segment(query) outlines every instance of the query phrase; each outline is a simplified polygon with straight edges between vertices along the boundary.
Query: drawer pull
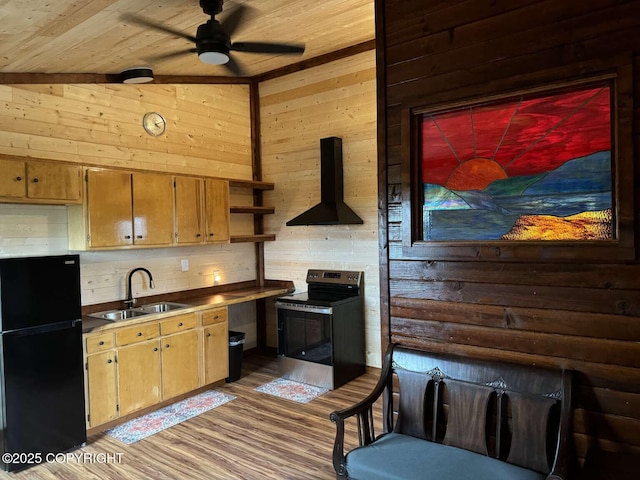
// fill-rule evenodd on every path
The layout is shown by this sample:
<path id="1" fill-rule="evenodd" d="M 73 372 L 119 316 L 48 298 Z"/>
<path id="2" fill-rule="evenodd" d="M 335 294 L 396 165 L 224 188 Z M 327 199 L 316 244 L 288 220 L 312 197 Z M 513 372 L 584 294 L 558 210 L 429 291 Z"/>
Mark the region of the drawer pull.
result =
<path id="1" fill-rule="evenodd" d="M 201 235 L 199 232 L 197 235 L 196 233 L 196 238 L 200 238 L 201 236 Z"/>
<path id="2" fill-rule="evenodd" d="M 214 320 L 219 318 L 219 315 L 215 315 L 214 318 Z"/>
<path id="3" fill-rule="evenodd" d="M 39 179 L 38 178 L 34 178 L 33 181 L 33 183 L 38 183 L 39 181 Z"/>
<path id="4" fill-rule="evenodd" d="M 209 333 L 208 332 L 207 337 L 211 337 L 211 333 Z"/>
<path id="5" fill-rule="evenodd" d="M 153 351 L 156 352 L 158 351 L 158 349 L 156 346 Z"/>
<path id="6" fill-rule="evenodd" d="M 142 332 L 138 332 L 137 335 L 139 337 L 141 337 L 143 335 Z"/>
<path id="7" fill-rule="evenodd" d="M 183 322 L 180 322 L 178 325 L 178 327 L 182 327 L 183 326 Z"/>
<path id="8" fill-rule="evenodd" d="M 107 362 L 109 364 L 110 364 L 114 361 L 112 359 L 108 359 Z"/>
<path id="9" fill-rule="evenodd" d="M 171 345 L 167 344 L 166 343 L 165 348 L 169 348 L 170 346 Z"/>
<path id="10" fill-rule="evenodd" d="M 105 342 L 104 341 L 100 341 L 99 344 L 100 346 L 104 345 Z"/>
<path id="11" fill-rule="evenodd" d="M 22 181 L 22 177 L 20 176 L 19 176 L 14 180 L 18 181 Z"/>
<path id="12" fill-rule="evenodd" d="M 214 233 L 209 233 L 209 236 L 212 237 L 214 236 Z"/>

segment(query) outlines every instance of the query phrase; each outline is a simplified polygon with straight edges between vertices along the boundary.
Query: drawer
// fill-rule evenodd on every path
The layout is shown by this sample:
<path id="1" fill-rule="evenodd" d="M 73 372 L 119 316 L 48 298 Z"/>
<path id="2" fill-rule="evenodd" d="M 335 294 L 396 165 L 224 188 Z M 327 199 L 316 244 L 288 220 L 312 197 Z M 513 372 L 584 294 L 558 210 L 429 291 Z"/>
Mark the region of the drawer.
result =
<path id="1" fill-rule="evenodd" d="M 110 349 L 114 347 L 114 336 L 113 332 L 106 332 L 106 333 L 87 335 L 86 338 L 85 349 L 87 354 L 91 354 L 105 350 Z"/>
<path id="2" fill-rule="evenodd" d="M 202 324 L 204 326 L 228 321 L 228 311 L 227 307 L 219 308 L 202 312 Z"/>
<path id="3" fill-rule="evenodd" d="M 189 313 L 191 314 L 180 315 L 169 318 L 160 322 L 160 329 L 161 335 L 167 335 L 178 332 L 190 329 L 195 328 L 197 321 L 197 317 L 196 313 Z"/>
<path id="4" fill-rule="evenodd" d="M 145 341 L 159 336 L 159 326 L 157 322 L 150 323 L 146 323 L 120 329 L 116 331 L 116 343 L 120 346 Z"/>

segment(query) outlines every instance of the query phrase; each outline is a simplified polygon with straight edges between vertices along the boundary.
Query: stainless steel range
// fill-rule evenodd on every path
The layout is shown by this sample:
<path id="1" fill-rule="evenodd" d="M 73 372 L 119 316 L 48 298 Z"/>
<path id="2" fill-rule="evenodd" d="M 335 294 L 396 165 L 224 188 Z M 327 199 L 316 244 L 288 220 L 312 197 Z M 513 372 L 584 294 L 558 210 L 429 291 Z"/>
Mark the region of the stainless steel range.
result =
<path id="1" fill-rule="evenodd" d="M 278 354 L 280 375 L 288 379 L 330 389 L 336 388 L 365 373 L 364 302 L 363 272 L 351 271 L 321 270 L 310 269 L 307 274 L 307 292 L 280 297 L 276 302 L 278 329 Z"/>

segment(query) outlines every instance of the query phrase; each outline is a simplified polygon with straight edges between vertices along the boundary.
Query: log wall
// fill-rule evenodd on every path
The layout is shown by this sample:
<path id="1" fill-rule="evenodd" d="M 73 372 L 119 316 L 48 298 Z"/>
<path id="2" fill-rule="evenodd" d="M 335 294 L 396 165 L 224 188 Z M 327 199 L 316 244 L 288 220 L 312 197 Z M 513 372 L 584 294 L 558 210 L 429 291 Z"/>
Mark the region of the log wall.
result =
<path id="1" fill-rule="evenodd" d="M 569 0 L 431 0 L 376 0 L 379 99 L 378 114 L 382 320 L 383 344 L 390 341 L 431 350 L 522 363 L 574 369 L 578 371 L 573 422 L 576 465 L 582 461 L 590 448 L 640 453 L 640 268 L 637 251 L 638 225 L 638 121 L 640 113 L 640 63 L 634 53 L 640 49 L 640 1 L 594 0 L 580 3 Z M 630 107 L 618 117 L 618 143 L 627 145 L 632 158 L 620 163 L 624 168 L 618 174 L 632 185 L 623 195 L 624 209 L 637 212 L 628 219 L 632 256 L 592 259 L 590 251 L 576 243 L 573 254 L 551 259 L 531 252 L 519 259 L 517 246 L 509 259 L 461 258 L 445 248 L 435 257 L 409 255 L 403 245 L 410 205 L 403 197 L 402 161 L 409 151 L 402 125 L 402 113 L 411 107 L 461 101 L 610 73 L 624 72 L 633 89 L 619 102 Z"/>

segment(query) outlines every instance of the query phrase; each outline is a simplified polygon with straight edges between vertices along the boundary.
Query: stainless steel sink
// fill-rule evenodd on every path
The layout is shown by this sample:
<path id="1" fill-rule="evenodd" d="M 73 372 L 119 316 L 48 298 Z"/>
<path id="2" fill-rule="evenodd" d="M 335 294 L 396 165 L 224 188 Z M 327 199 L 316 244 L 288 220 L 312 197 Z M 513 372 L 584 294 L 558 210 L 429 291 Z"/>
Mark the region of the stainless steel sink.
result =
<path id="1" fill-rule="evenodd" d="M 127 309 L 125 310 L 114 310 L 102 312 L 93 313 L 88 316 L 90 316 L 107 320 L 114 321 L 128 319 L 148 314 L 148 312 L 143 311 L 139 309 Z"/>
<path id="2" fill-rule="evenodd" d="M 160 302 L 162 303 L 157 303 L 140 306 L 135 309 L 141 311 L 145 313 L 159 313 L 172 311 L 178 309 L 187 308 L 191 306 L 183 304 L 170 302 Z"/>

